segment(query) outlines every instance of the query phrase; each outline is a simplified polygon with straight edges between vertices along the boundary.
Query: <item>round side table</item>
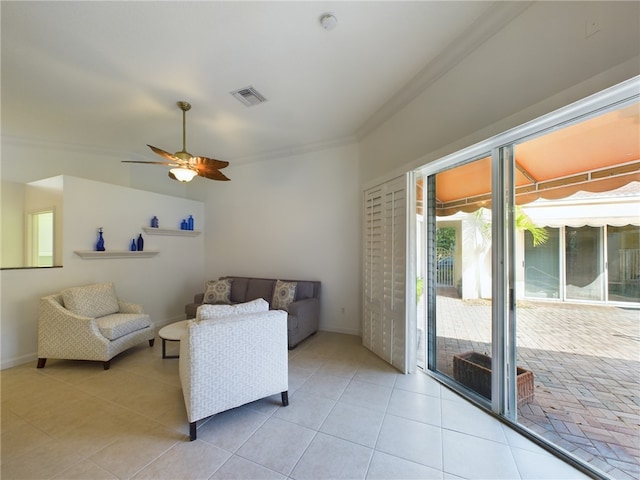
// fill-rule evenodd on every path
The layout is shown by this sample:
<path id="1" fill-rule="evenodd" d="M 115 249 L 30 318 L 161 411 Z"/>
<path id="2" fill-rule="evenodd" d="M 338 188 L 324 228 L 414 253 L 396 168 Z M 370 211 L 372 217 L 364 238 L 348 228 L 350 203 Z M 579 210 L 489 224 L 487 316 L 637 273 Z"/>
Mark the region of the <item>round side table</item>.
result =
<path id="1" fill-rule="evenodd" d="M 178 358 L 180 355 L 166 355 L 166 341 L 180 341 L 181 337 L 186 333 L 186 329 L 188 320 L 184 320 L 178 322 L 167 325 L 159 330 L 158 335 L 162 340 L 162 358 Z"/>

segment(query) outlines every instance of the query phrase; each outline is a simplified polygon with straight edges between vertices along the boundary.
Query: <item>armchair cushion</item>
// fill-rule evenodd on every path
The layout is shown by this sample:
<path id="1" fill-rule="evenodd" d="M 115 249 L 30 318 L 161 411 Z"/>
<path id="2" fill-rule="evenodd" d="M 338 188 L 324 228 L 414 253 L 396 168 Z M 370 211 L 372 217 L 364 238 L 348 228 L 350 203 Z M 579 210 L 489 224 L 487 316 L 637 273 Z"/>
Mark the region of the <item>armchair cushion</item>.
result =
<path id="1" fill-rule="evenodd" d="M 103 336 L 112 341 L 129 334 L 146 328 L 150 326 L 149 316 L 132 313 L 117 313 L 103 317 L 97 318 L 96 321 L 99 331 Z"/>
<path id="2" fill-rule="evenodd" d="M 109 282 L 78 287 L 73 287 L 62 290 L 62 298 L 66 309 L 78 315 L 93 318 L 101 317 L 119 312 L 119 306 L 113 283 Z"/>
<path id="3" fill-rule="evenodd" d="M 277 310 L 279 309 L 287 311 L 290 304 L 294 301 L 296 290 L 297 282 L 286 282 L 281 280 L 277 280 L 275 285 L 272 302 L 271 303 L 272 309 Z"/>
<path id="4" fill-rule="evenodd" d="M 252 301 L 233 305 L 210 305 L 204 304 L 197 309 L 196 316 L 196 321 L 209 320 L 237 315 L 255 313 L 267 311 L 269 310 L 269 304 L 264 299 L 260 298 Z"/>
<path id="5" fill-rule="evenodd" d="M 231 289 L 232 279 L 224 279 L 222 280 L 206 282 L 204 297 L 203 299 L 206 304 L 230 304 Z"/>

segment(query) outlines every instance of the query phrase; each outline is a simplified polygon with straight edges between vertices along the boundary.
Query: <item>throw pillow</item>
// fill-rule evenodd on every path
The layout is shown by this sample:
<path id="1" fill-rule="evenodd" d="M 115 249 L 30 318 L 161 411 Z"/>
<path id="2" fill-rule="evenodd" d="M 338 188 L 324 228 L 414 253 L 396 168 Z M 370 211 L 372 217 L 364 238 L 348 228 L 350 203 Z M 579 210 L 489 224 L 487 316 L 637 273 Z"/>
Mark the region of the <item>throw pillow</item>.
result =
<path id="1" fill-rule="evenodd" d="M 113 283 L 112 282 L 63 289 L 61 293 L 65 308 L 75 314 L 92 318 L 97 318 L 119 312 L 119 306 Z"/>
<path id="2" fill-rule="evenodd" d="M 231 284 L 231 279 L 223 279 L 225 280 L 211 281 L 206 282 L 205 287 L 205 291 L 203 299 L 203 303 L 210 304 L 230 304 Z"/>
<path id="3" fill-rule="evenodd" d="M 285 282 L 277 279 L 274 291 L 273 298 L 271 304 L 272 309 L 277 310 L 283 310 L 288 311 L 289 304 L 292 303 L 295 297 L 297 282 Z"/>
<path id="4" fill-rule="evenodd" d="M 252 301 L 234 305 L 201 305 L 196 312 L 196 321 L 210 320 L 220 318 L 237 315 L 264 312 L 269 311 L 269 304 L 264 299 L 260 298 Z"/>

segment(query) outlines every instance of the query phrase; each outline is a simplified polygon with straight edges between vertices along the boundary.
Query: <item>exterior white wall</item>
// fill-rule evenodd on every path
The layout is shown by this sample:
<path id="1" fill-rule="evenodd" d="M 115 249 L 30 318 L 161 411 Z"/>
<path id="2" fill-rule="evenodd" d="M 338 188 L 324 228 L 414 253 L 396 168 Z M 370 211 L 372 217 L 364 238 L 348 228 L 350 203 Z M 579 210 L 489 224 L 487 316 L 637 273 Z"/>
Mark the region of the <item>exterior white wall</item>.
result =
<path id="1" fill-rule="evenodd" d="M 462 271 L 462 299 L 491 298 L 492 294 L 491 259 L 491 239 L 482 234 L 483 230 L 482 222 L 477 219 L 474 214 L 466 214 L 462 220 L 461 225 L 461 237 L 462 259 L 461 263 Z M 485 218 L 485 222 L 490 221 Z"/>
<path id="2" fill-rule="evenodd" d="M 38 298 L 68 287 L 106 281 L 114 282 L 118 296 L 124 300 L 141 304 L 157 327 L 184 318 L 184 305 L 190 302 L 194 291 L 200 289 L 204 279 L 204 234 L 194 237 L 143 235 L 146 250 L 159 250 L 159 255 L 149 258 L 82 260 L 73 250 L 93 250 L 97 237 L 97 227 L 104 227 L 106 250 L 128 250 L 132 238 L 143 232 L 141 226 L 148 226 L 152 215 L 158 215 L 161 227 L 178 226 L 181 219 L 191 214 L 195 217 L 196 229 L 206 229 L 204 207 L 202 202 L 73 177 L 63 176 L 63 239 L 62 268 L 3 270 L 1 274 L 1 367 L 5 368 L 36 359 L 37 349 Z"/>
<path id="3" fill-rule="evenodd" d="M 321 329 L 352 334 L 360 333 L 360 205 L 361 199 L 358 193 L 358 150 L 355 144 L 273 160 L 258 162 L 234 167 L 233 181 L 213 183 L 208 189 L 206 199 L 207 231 L 206 279 L 215 279 L 223 275 L 243 275 L 247 276 L 321 281 Z"/>

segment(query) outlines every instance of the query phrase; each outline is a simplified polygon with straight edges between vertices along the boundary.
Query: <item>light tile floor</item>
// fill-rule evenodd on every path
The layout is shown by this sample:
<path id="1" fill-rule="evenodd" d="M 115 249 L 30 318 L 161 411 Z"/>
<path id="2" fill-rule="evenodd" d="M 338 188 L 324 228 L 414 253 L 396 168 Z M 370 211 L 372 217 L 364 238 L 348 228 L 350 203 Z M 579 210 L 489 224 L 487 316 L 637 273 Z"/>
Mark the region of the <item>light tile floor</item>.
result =
<path id="1" fill-rule="evenodd" d="M 178 375 L 178 359 L 162 359 L 158 341 L 153 349 L 141 345 L 113 359 L 110 371 L 103 371 L 101 363 L 49 360 L 45 369 L 37 370 L 34 363 L 1 371 L 1 479 L 305 479 L 451 479 L 464 478 L 499 479 L 570 479 L 587 477 L 423 374 L 401 375 L 362 347 L 358 337 L 320 332 L 289 353 L 290 405 L 282 408 L 279 395 L 216 415 L 198 426 L 198 440 L 188 442 L 188 426 Z"/>
<path id="2" fill-rule="evenodd" d="M 638 310 L 610 306 L 526 301 L 518 303 L 517 314 L 518 365 L 533 372 L 535 397 L 518 408 L 518 420 L 520 424 L 616 480 L 640 480 L 640 327 Z M 442 289 L 437 299 L 438 337 L 438 370 L 453 377 L 453 356 L 462 352 L 473 351 L 491 354 L 491 302 L 484 300 L 465 301 L 458 299 L 456 291 Z"/>

